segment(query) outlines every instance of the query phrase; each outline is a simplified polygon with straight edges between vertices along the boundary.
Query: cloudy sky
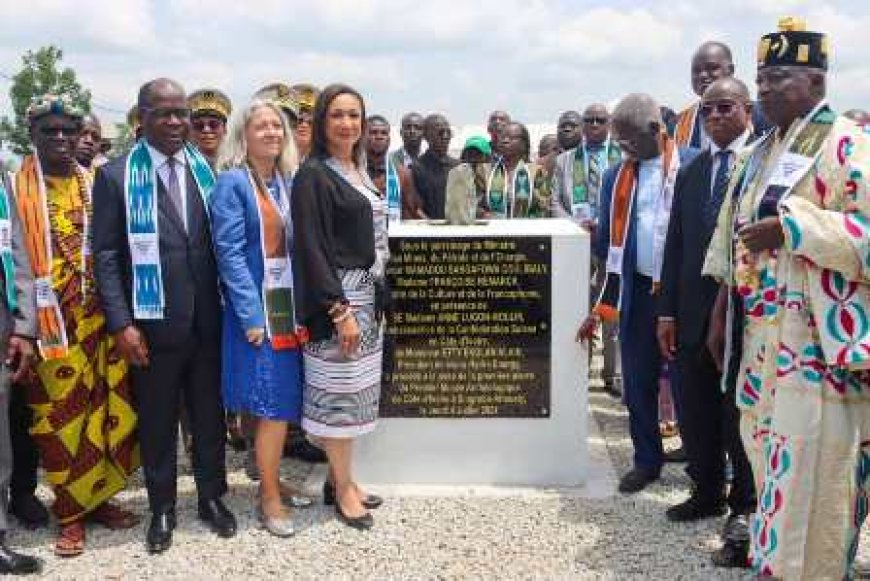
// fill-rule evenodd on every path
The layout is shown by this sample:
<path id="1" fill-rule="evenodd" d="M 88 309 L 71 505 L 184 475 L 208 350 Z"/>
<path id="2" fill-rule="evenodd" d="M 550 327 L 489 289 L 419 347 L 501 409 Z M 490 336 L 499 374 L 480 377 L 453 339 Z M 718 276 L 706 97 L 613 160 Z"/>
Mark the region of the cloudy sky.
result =
<path id="1" fill-rule="evenodd" d="M 235 101 L 244 100 L 258 87 L 274 80 L 323 84 L 340 80 L 358 87 L 367 98 L 369 110 L 396 119 L 405 111 L 442 112 L 455 124 L 481 123 L 492 108 L 506 108 L 517 118 L 530 123 L 553 121 L 560 111 L 596 100 L 610 101 L 629 91 L 646 91 L 677 109 L 690 99 L 688 71 L 692 51 L 702 40 L 718 38 L 734 48 L 739 76 L 752 82 L 755 47 L 759 35 L 773 30 L 779 15 L 805 16 L 811 28 L 829 32 L 834 56 L 829 94 L 836 108 L 870 107 L 870 53 L 866 39 L 870 29 L 870 11 L 865 0 L 826 2 L 803 0 L 415 0 L 21 0 L 4 0 L 0 20 L 0 74 L 15 73 L 23 51 L 47 44 L 58 44 L 65 52 L 64 63 L 76 69 L 83 84 L 92 90 L 98 114 L 115 121 L 132 103 L 139 84 L 158 75 L 177 78 L 190 90 L 206 85 L 224 89 Z M 0 77 L 0 110 L 7 111 L 9 82 Z"/>

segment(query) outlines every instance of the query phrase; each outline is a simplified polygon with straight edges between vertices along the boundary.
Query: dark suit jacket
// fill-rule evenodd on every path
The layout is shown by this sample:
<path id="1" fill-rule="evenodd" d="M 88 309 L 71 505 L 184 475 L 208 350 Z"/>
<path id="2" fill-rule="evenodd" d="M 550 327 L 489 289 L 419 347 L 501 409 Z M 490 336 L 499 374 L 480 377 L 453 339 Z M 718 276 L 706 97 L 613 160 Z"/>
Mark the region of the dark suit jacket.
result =
<path id="1" fill-rule="evenodd" d="M 221 310 L 218 289 L 218 276 L 207 215 L 192 174 L 188 168 L 186 172 L 186 184 L 189 232 L 185 233 L 182 220 L 176 211 L 161 181 L 158 176 L 158 229 L 165 307 L 163 320 L 135 321 L 152 347 L 174 347 L 189 341 L 194 336 L 209 342 L 220 343 Z M 134 323 L 132 309 L 132 265 L 126 231 L 126 206 L 124 188 L 126 156 L 114 160 L 98 170 L 93 191 L 93 248 L 95 272 L 109 331 L 116 332 Z"/>
<path id="2" fill-rule="evenodd" d="M 631 312 L 631 299 L 633 288 L 634 275 L 636 271 L 637 257 L 636 247 L 637 243 L 636 236 L 637 217 L 636 204 L 632 204 L 629 226 L 623 257 L 623 265 L 620 289 L 621 293 L 620 318 L 619 319 L 620 333 L 624 335 Z M 593 252 L 598 259 L 606 263 L 610 240 L 610 211 L 615 183 L 621 163 L 608 170 L 603 177 L 600 195 L 600 203 L 599 222 L 593 246 Z M 679 153 L 681 164 L 681 169 L 697 155 L 698 150 L 690 148 L 679 148 Z"/>
<path id="3" fill-rule="evenodd" d="M 680 347 L 689 348 L 701 345 L 705 340 L 708 320 L 718 291 L 718 285 L 714 279 L 701 275 L 708 246 L 716 224 L 705 224 L 703 207 L 710 200 L 713 159 L 709 150 L 705 150 L 686 166 L 682 167 L 678 175 L 666 243 L 662 275 L 662 285 L 659 303 L 659 315 L 674 317 L 677 322 L 677 340 Z"/>

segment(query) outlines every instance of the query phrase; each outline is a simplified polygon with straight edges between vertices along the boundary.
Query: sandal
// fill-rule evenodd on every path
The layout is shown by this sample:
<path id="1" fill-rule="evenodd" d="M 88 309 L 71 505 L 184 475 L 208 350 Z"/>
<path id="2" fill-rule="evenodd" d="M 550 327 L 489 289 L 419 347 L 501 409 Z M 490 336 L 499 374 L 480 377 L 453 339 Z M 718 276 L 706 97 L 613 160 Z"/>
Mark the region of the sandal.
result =
<path id="1" fill-rule="evenodd" d="M 84 552 L 85 544 L 85 528 L 81 521 L 77 521 L 66 525 L 61 525 L 55 545 L 55 554 L 59 557 L 65 558 L 79 556 Z"/>
<path id="2" fill-rule="evenodd" d="M 88 517 L 90 521 L 103 526 L 111 530 L 120 530 L 132 528 L 138 524 L 140 520 L 134 513 L 125 510 L 116 505 L 109 502 L 105 502 L 90 513 Z"/>

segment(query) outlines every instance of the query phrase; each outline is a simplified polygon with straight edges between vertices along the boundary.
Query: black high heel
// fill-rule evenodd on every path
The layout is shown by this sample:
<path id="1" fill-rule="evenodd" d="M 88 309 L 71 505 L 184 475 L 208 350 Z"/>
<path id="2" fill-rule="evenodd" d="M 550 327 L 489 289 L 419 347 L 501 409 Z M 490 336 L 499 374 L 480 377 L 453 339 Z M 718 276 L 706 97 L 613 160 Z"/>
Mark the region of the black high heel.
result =
<path id="1" fill-rule="evenodd" d="M 335 511 L 339 521 L 340 521 L 352 528 L 363 531 L 371 529 L 374 523 L 373 516 L 368 512 L 358 517 L 350 517 L 344 514 L 339 503 L 335 503 Z"/>
<path id="2" fill-rule="evenodd" d="M 325 506 L 331 506 L 336 505 L 336 493 L 334 484 L 330 481 L 326 480 L 323 486 L 323 502 Z M 373 494 L 368 494 L 361 500 L 361 504 L 368 510 L 373 510 L 379 508 L 383 503 L 383 498 Z"/>

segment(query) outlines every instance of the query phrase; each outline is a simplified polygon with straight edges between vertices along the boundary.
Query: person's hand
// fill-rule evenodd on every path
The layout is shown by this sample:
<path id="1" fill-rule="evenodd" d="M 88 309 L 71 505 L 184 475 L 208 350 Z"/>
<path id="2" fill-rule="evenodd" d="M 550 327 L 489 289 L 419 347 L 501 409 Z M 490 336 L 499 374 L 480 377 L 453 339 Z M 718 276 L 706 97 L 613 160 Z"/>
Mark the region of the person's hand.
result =
<path id="1" fill-rule="evenodd" d="M 32 340 L 22 337 L 13 335 L 9 340 L 5 364 L 11 372 L 11 382 L 16 383 L 23 379 L 33 363 L 35 356 L 35 352 Z"/>
<path id="2" fill-rule="evenodd" d="M 265 328 L 261 327 L 254 327 L 246 330 L 245 332 L 247 341 L 256 347 L 258 347 L 262 345 L 265 339 Z"/>
<path id="3" fill-rule="evenodd" d="M 594 237 L 596 233 L 597 227 L 597 220 L 587 218 L 582 220 L 580 224 L 584 228 L 588 231 L 590 235 Z"/>
<path id="4" fill-rule="evenodd" d="M 337 323 L 336 326 L 338 332 L 342 354 L 346 357 L 350 357 L 356 354 L 360 343 L 360 330 L 355 316 L 351 314 Z"/>
<path id="5" fill-rule="evenodd" d="M 706 347 L 718 370 L 721 373 L 724 367 L 725 335 L 726 331 L 727 309 L 727 300 L 728 290 L 726 286 L 721 286 L 712 310 L 710 317 L 708 331 L 706 339 Z"/>
<path id="6" fill-rule="evenodd" d="M 149 365 L 149 350 L 144 336 L 138 328 L 132 325 L 129 325 L 115 334 L 115 340 L 118 347 L 126 361 L 133 366 L 146 367 Z"/>
<path id="7" fill-rule="evenodd" d="M 583 322 L 578 330 L 575 339 L 578 343 L 587 341 L 591 342 L 594 341 L 595 333 L 598 327 L 600 320 L 597 315 L 591 314 Z"/>
<path id="8" fill-rule="evenodd" d="M 772 216 L 763 219 L 757 222 L 746 225 L 738 231 L 738 235 L 746 247 L 752 252 L 758 252 L 766 250 L 773 250 L 779 248 L 783 245 L 785 239 L 784 234 L 779 218 L 776 216 Z"/>
<path id="9" fill-rule="evenodd" d="M 670 361 L 674 360 L 676 353 L 676 321 L 672 319 L 659 318 L 657 322 L 657 338 L 660 351 L 662 357 Z"/>

